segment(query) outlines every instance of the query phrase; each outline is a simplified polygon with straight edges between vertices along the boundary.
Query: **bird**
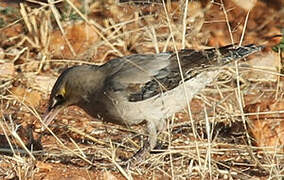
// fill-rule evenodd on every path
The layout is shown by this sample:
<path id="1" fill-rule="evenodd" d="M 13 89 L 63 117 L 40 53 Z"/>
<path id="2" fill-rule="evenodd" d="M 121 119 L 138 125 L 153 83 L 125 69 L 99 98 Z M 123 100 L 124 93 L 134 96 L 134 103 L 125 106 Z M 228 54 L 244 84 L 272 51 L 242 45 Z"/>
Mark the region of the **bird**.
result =
<path id="1" fill-rule="evenodd" d="M 154 149 L 157 143 L 157 134 L 165 130 L 166 120 L 177 112 L 182 111 L 197 93 L 214 80 L 220 71 L 221 67 L 238 60 L 246 57 L 263 49 L 260 45 L 249 44 L 244 46 L 229 45 L 218 48 L 212 48 L 201 50 L 185 49 L 175 52 L 166 52 L 155 54 L 136 54 L 112 59 L 102 65 L 79 65 L 68 68 L 62 72 L 56 81 L 51 91 L 48 103 L 47 114 L 42 121 L 47 127 L 61 110 L 70 106 L 78 106 L 93 118 L 104 122 L 108 122 L 128 127 L 139 124 L 146 123 L 146 129 L 147 139 L 144 144 L 131 159 L 143 159 L 146 153 Z"/>

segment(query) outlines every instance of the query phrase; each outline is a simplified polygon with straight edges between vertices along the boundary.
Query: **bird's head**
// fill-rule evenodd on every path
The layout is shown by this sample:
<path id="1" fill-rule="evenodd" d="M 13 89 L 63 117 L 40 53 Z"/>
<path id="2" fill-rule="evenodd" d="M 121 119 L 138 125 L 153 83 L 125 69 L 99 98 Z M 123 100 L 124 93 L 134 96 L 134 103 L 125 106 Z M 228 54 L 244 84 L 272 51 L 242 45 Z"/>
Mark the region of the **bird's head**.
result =
<path id="1" fill-rule="evenodd" d="M 44 118 L 45 125 L 49 125 L 50 123 L 61 110 L 69 106 L 73 105 L 77 105 L 82 102 L 89 101 L 90 96 L 98 91 L 102 86 L 103 79 L 103 75 L 98 69 L 93 66 L 84 65 L 82 66 L 76 66 L 69 68 L 62 72 L 62 73 L 58 78 L 52 89 L 50 96 L 47 110 L 47 114 Z"/>

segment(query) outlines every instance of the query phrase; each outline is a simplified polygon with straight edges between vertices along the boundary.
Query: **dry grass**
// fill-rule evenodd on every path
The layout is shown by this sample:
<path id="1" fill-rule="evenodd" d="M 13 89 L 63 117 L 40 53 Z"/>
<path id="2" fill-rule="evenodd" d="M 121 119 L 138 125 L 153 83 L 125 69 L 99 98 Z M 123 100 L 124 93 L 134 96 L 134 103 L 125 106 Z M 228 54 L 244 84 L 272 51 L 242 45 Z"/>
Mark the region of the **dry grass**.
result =
<path id="1" fill-rule="evenodd" d="M 280 54 L 277 72 L 245 66 L 237 64 L 224 68 L 216 80 L 196 97 L 192 102 L 188 102 L 188 109 L 177 114 L 167 121 L 167 131 L 160 135 L 161 148 L 153 151 L 147 159 L 133 168 L 123 168 L 118 164 L 120 158 L 129 157 L 141 146 L 140 139 L 142 129 L 139 125 L 129 129 L 114 125 L 93 121 L 83 112 L 77 108 L 72 107 L 57 116 L 56 121 L 42 134 L 40 130 L 49 92 L 42 87 L 49 85 L 48 81 L 43 85 L 31 82 L 38 77 L 46 76 L 55 78 L 62 69 L 75 64 L 101 64 L 114 57 L 138 53 L 156 53 L 168 51 L 177 51 L 183 48 L 203 49 L 207 46 L 221 46 L 229 42 L 242 44 L 253 43 L 260 44 L 267 43 L 267 37 L 279 30 L 277 25 L 281 23 L 280 12 L 276 12 L 267 7 L 266 16 L 260 15 L 256 12 L 266 6 L 261 2 L 249 12 L 245 12 L 231 3 L 212 2 L 204 6 L 197 2 L 182 1 L 141 5 L 124 3 L 120 4 L 112 0 L 102 1 L 58 1 L 48 0 L 47 3 L 29 0 L 34 6 L 23 4 L 19 6 L 19 18 L 10 22 L 8 14 L 1 14 L 6 22 L 0 30 L 1 46 L 4 56 L 0 58 L 0 66 L 12 65 L 11 69 L 6 68 L 1 78 L 0 91 L 1 110 L 0 133 L 1 151 L 8 155 L 1 155 L 0 177 L 7 179 L 32 179 L 47 178 L 56 179 L 60 176 L 65 178 L 106 179 L 114 177 L 121 179 L 186 179 L 190 178 L 203 179 L 281 179 L 284 175 L 284 161 L 283 146 L 267 147 L 258 147 L 251 134 L 252 122 L 249 117 L 254 116 L 284 114 L 283 110 L 244 112 L 244 106 L 272 97 L 281 102 L 283 84 Z M 266 74 L 278 76 L 276 82 L 251 81 L 241 75 L 251 69 Z M 25 145 L 34 140 L 34 151 L 29 150 Z M 65 30 L 69 26 L 78 26 L 75 32 Z M 19 94 L 15 89 L 20 87 L 27 89 Z M 267 23 L 269 18 L 272 13 L 274 17 L 273 23 Z M 32 92 L 40 95 L 38 100 L 35 96 L 28 96 Z M 255 32 L 253 26 L 262 27 Z M 55 41 L 59 36 L 63 39 L 59 42 Z M 42 150 L 35 145 L 44 145 Z"/>

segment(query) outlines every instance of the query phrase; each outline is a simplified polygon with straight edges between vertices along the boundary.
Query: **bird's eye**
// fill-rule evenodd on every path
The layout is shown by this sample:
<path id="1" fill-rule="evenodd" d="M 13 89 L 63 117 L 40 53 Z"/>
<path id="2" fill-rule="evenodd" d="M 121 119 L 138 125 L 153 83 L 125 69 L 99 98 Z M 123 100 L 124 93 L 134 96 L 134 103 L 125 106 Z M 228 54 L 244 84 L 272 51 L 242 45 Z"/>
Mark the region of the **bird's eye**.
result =
<path id="1" fill-rule="evenodd" d="M 50 98 L 48 110 L 50 111 L 57 106 L 62 104 L 63 102 L 64 104 L 64 96 L 62 94 L 59 94 L 55 95 L 51 100 Z"/>
<path id="2" fill-rule="evenodd" d="M 61 94 L 59 94 L 55 96 L 55 99 L 60 102 L 61 101 L 65 100 L 64 99 L 63 95 Z"/>

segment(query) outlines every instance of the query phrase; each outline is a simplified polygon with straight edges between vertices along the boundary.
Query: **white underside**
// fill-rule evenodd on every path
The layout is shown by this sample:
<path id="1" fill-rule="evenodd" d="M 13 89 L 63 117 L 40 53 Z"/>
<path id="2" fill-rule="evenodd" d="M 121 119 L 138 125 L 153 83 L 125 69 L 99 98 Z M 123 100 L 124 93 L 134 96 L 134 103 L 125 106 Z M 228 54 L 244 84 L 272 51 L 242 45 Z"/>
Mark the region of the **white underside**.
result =
<path id="1" fill-rule="evenodd" d="M 127 120 L 127 125 L 137 124 L 145 120 L 159 123 L 159 120 L 167 118 L 174 114 L 174 113 L 182 111 L 187 105 L 187 101 L 191 101 L 194 96 L 207 85 L 212 82 L 218 73 L 218 71 L 207 71 L 209 72 L 204 72 L 189 80 L 177 87 L 171 90 L 143 101 L 137 102 L 131 102 L 121 97 L 126 97 L 118 94 L 119 93 L 110 94 L 112 95 L 107 94 L 108 98 L 111 99 L 112 104 L 115 107 L 110 111 L 117 111 L 115 112 L 109 112 L 114 115 L 119 115 L 116 117 L 123 120 Z M 112 101 L 114 98 L 117 101 Z"/>

